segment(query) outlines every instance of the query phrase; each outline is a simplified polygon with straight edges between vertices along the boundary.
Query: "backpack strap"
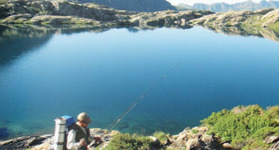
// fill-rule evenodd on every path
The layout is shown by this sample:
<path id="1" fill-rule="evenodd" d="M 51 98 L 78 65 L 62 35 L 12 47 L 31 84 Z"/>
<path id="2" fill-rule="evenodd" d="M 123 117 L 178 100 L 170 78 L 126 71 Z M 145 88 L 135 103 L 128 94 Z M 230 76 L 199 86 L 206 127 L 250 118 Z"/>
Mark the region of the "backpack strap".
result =
<path id="1" fill-rule="evenodd" d="M 76 132 L 77 132 L 79 127 L 78 126 L 76 123 L 73 123 L 72 125 L 68 127 L 68 131 L 73 130 Z"/>

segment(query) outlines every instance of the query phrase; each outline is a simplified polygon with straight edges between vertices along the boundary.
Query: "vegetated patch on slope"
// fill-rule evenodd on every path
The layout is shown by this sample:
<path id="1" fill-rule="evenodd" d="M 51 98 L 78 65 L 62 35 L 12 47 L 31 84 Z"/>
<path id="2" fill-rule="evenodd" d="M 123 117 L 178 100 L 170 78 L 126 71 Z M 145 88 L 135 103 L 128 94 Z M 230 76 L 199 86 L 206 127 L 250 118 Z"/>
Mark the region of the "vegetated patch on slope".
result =
<path id="1" fill-rule="evenodd" d="M 222 142 L 230 142 L 234 148 L 239 149 L 262 149 L 270 147 L 270 145 L 264 142 L 264 139 L 272 135 L 279 135 L 279 107 L 275 106 L 264 109 L 258 105 L 253 105 L 245 107 L 243 106 L 238 106 L 231 110 L 227 110 L 225 109 L 221 111 L 216 113 L 212 113 L 212 115 L 205 119 L 201 121 L 204 125 L 209 127 L 209 132 L 214 133 L 220 138 Z"/>

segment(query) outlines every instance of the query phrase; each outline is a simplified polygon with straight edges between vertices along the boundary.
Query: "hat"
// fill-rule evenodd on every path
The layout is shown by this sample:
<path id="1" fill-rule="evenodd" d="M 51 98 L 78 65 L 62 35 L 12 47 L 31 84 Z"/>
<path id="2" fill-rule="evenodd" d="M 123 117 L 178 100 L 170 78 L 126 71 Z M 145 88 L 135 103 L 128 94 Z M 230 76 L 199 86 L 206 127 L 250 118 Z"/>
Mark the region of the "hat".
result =
<path id="1" fill-rule="evenodd" d="M 81 113 L 77 116 L 77 120 L 80 121 L 82 121 L 88 124 L 92 121 L 91 120 L 87 113 L 83 112 Z"/>

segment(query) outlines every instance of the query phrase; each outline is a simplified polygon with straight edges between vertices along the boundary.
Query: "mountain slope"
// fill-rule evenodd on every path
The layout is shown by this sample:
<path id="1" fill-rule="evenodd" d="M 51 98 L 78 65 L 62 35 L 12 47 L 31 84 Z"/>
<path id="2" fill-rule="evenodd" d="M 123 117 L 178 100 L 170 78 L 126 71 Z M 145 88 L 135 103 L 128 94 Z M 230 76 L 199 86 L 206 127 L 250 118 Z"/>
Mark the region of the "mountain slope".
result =
<path id="1" fill-rule="evenodd" d="M 253 1 L 249 0 L 247 0 L 247 1 L 239 3 L 232 4 L 220 3 L 211 4 L 211 5 L 201 3 L 197 3 L 192 6 L 188 6 L 184 5 L 181 4 L 177 6 L 177 9 L 181 10 L 188 9 L 207 10 L 209 10 L 215 12 L 224 12 L 232 10 L 240 11 L 243 10 L 248 10 L 252 11 L 267 8 L 279 8 L 279 1 L 269 1 L 263 0 L 259 3 L 254 3 Z M 183 7 L 184 6 L 186 7 Z"/>
<path id="2" fill-rule="evenodd" d="M 117 9 L 124 10 L 134 11 L 143 12 L 152 12 L 166 10 L 176 10 L 176 8 L 170 4 L 170 3 L 165 0 L 78 0 L 79 3 L 86 3 L 91 2 L 104 5 L 110 7 Z"/>

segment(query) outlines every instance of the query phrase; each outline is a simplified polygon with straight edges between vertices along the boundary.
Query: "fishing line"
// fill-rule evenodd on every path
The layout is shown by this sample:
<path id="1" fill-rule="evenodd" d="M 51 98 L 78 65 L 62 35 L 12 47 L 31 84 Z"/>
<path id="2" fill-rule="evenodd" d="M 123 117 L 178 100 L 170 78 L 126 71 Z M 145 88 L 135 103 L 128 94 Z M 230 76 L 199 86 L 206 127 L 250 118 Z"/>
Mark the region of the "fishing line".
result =
<path id="1" fill-rule="evenodd" d="M 126 111 L 123 112 L 111 125 L 108 131 L 110 132 L 130 111 L 134 109 L 135 106 L 145 98 L 145 96 L 149 94 L 160 82 L 161 81 L 167 77 L 168 75 L 169 74 L 183 61 L 181 60 L 179 61 L 173 66 L 163 75 L 147 89 L 143 94 L 144 95 L 139 96 L 126 110 Z"/>

